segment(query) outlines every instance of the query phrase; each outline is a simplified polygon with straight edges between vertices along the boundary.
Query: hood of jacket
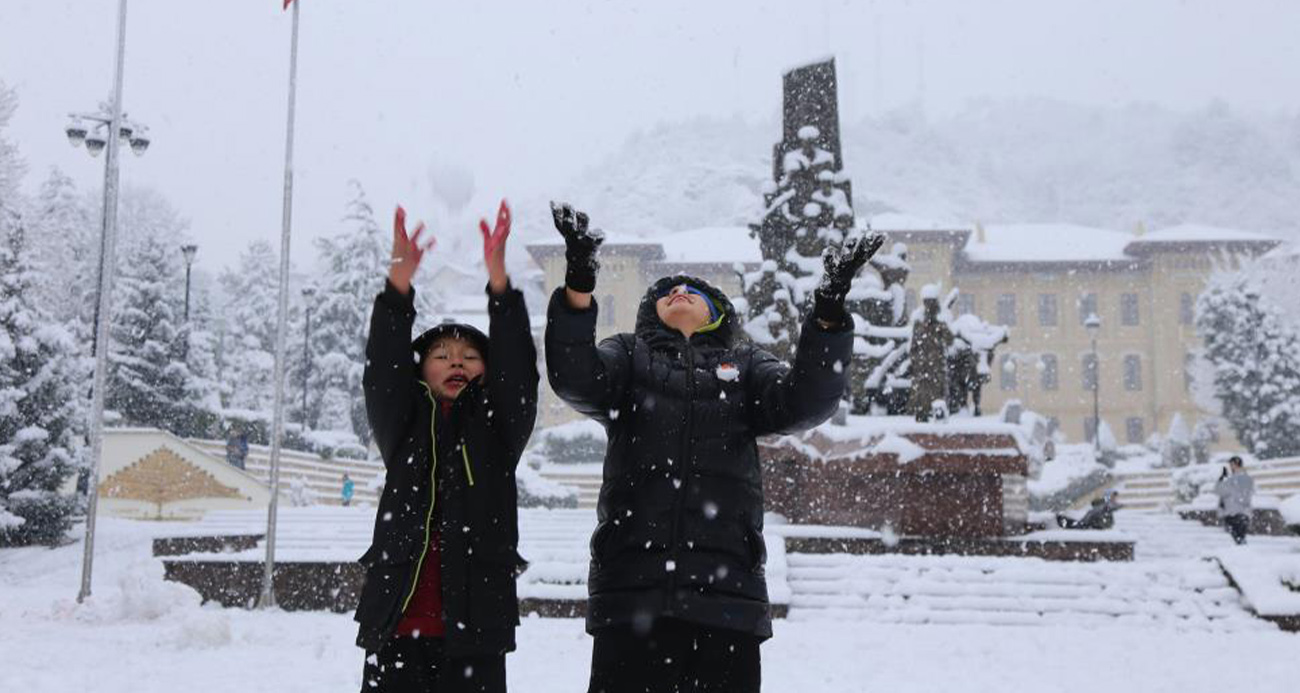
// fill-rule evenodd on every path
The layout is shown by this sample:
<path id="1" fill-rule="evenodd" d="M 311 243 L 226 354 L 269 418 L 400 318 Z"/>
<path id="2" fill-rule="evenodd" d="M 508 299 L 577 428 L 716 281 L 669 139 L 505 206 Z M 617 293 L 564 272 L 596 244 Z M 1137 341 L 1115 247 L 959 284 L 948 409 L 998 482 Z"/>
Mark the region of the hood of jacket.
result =
<path id="1" fill-rule="evenodd" d="M 683 338 L 682 333 L 665 325 L 658 316 L 656 304 L 661 294 L 675 286 L 686 283 L 707 294 L 720 314 L 719 318 L 692 336 L 696 343 L 704 342 L 723 348 L 729 347 L 735 342 L 737 318 L 735 308 L 727 296 L 719 289 L 703 279 L 685 274 L 676 274 L 659 279 L 648 288 L 639 305 L 634 333 L 653 348 L 680 343 Z"/>

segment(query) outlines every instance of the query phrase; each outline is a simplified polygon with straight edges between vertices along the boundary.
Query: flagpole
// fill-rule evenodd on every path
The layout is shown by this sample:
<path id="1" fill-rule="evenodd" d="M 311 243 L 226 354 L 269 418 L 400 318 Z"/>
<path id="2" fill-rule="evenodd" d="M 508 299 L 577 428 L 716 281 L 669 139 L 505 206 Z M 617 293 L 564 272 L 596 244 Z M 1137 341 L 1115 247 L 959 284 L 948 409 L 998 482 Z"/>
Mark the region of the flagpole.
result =
<path id="1" fill-rule="evenodd" d="M 299 18 L 301 1 L 288 0 L 292 5 L 293 14 L 290 59 L 283 198 L 278 307 L 273 375 L 273 414 L 269 470 L 270 494 L 266 538 L 266 554 L 262 588 L 258 608 L 275 608 L 276 602 L 273 583 L 280 476 L 279 466 L 284 425 L 284 379 L 285 373 L 289 267 L 293 181 L 293 158 Z"/>

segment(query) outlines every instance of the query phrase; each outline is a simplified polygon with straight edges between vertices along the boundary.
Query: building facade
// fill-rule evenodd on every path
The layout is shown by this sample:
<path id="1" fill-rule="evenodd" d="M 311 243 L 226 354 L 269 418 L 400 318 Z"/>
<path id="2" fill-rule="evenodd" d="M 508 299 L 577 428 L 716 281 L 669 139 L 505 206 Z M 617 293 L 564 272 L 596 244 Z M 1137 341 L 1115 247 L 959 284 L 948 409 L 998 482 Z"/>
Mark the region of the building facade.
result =
<path id="1" fill-rule="evenodd" d="M 1195 301 L 1214 271 L 1235 269 L 1279 244 L 1276 239 L 1250 232 L 1190 226 L 1135 233 L 1061 224 L 962 226 L 927 222 L 896 215 L 874 217 L 872 227 L 887 234 L 890 243 L 904 243 L 912 270 L 906 284 L 910 306 L 923 286 L 935 283 L 943 294 L 957 290 L 953 313 L 973 313 L 991 323 L 1010 327 L 1011 341 L 1001 347 L 983 398 L 986 411 L 995 411 L 1011 399 L 1054 420 L 1069 441 L 1092 439 L 1094 386 L 1102 419 L 1120 443 L 1143 443 L 1153 432 L 1167 433 L 1176 414 L 1189 429 L 1213 417 L 1199 408 L 1193 397 L 1194 358 L 1201 344 L 1194 325 Z M 734 297 L 742 294 L 737 266 L 753 269 L 762 259 L 746 228 L 696 229 L 651 239 L 611 237 L 601 251 L 602 268 L 596 292 L 600 313 L 597 338 L 633 329 L 637 306 L 648 283 L 676 271 L 701 276 Z M 563 245 L 553 243 L 528 246 L 543 271 L 547 292 L 564 283 Z M 574 414 L 548 390 L 543 398 L 540 426 L 572 421 Z M 1091 336 L 1084 322 L 1094 313 L 1098 319 L 1095 362 Z M 1231 446 L 1231 433 L 1218 425 L 1221 446 Z"/>

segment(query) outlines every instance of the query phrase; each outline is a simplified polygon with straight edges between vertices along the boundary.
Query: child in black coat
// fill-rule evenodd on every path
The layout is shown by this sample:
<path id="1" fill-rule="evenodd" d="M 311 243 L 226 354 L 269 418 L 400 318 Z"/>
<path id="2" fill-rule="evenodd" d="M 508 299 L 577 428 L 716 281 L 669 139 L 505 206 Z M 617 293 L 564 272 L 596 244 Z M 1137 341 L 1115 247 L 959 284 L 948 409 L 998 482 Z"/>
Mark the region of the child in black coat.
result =
<path id="1" fill-rule="evenodd" d="M 363 382 L 369 421 L 386 467 L 386 481 L 378 507 L 372 544 L 360 561 L 366 568 L 366 579 L 355 617 L 360 625 L 356 644 L 366 650 L 362 692 L 505 692 L 505 654 L 515 648 L 514 632 L 519 620 L 515 580 L 525 564 L 517 552 L 518 535 L 515 469 L 535 423 L 539 375 L 528 317 L 521 292 L 511 287 L 504 265 L 505 244 L 510 230 L 510 211 L 503 200 L 494 231 L 481 221 L 488 278 L 489 334 L 464 324 L 444 323 L 411 340 L 415 311 L 411 279 L 429 245 L 420 244 L 423 224 L 407 235 L 404 210 L 397 208 L 392 260 L 384 291 L 376 298 L 366 349 L 367 361 Z"/>

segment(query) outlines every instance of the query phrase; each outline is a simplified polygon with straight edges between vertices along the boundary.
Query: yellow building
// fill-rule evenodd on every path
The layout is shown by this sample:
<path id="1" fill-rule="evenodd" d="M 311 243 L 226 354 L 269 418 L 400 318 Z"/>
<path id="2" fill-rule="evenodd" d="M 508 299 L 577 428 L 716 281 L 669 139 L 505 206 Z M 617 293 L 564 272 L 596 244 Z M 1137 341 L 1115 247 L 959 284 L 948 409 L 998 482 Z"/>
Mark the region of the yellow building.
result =
<path id="1" fill-rule="evenodd" d="M 1057 421 L 1067 440 L 1089 440 L 1093 426 L 1092 345 L 1084 320 L 1094 312 L 1100 320 L 1097 342 L 1100 412 L 1119 442 L 1143 442 L 1152 432 L 1166 432 L 1177 413 L 1189 428 L 1207 416 L 1194 402 L 1191 391 L 1191 355 L 1201 346 L 1193 324 L 1195 300 L 1215 268 L 1232 269 L 1278 245 L 1278 240 L 1257 233 L 1197 226 L 1179 226 L 1142 234 L 1063 224 L 977 225 L 973 228 L 932 223 L 899 215 L 882 215 L 872 219 L 872 227 L 907 246 L 911 270 L 906 293 L 913 306 L 920 287 L 933 282 L 945 293 L 957 287 L 956 314 L 971 312 L 992 323 L 1010 327 L 1011 341 L 999 349 L 992 380 L 984 389 L 984 410 L 995 411 L 1011 398 Z M 712 281 L 733 297 L 741 293 L 735 264 L 754 268 L 762 257 L 745 228 L 696 229 L 649 239 L 612 236 L 601 250 L 602 269 L 596 292 L 601 312 L 597 338 L 632 329 L 637 305 L 649 281 L 674 272 L 687 272 Z M 547 292 L 563 284 L 564 250 L 558 242 L 528 246 L 543 271 Z M 540 423 L 543 427 L 573 419 L 572 413 L 548 391 L 544 396 Z"/>

